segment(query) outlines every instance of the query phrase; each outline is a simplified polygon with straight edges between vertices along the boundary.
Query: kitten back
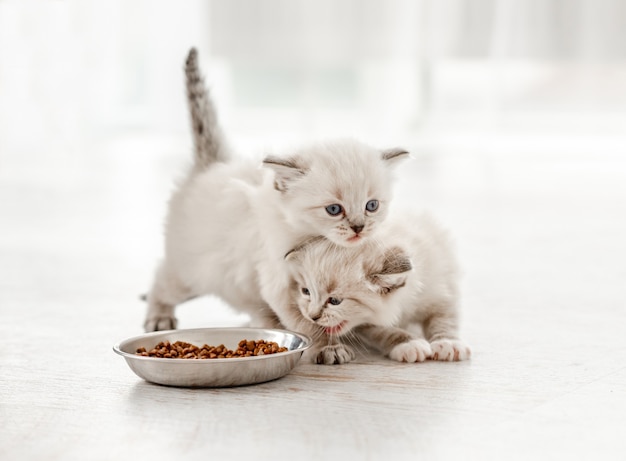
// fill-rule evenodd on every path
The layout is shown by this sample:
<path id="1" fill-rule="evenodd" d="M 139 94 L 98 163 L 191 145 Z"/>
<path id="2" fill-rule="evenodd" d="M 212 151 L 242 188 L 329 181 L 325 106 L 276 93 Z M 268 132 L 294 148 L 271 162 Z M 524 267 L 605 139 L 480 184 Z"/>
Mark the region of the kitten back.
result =
<path id="1" fill-rule="evenodd" d="M 198 53 L 196 48 L 191 48 L 187 57 L 185 67 L 187 100 L 190 112 L 195 155 L 194 162 L 196 170 L 202 170 L 216 162 L 228 160 L 228 153 L 225 141 L 218 123 L 217 114 L 212 100 L 206 87 L 198 66 Z"/>

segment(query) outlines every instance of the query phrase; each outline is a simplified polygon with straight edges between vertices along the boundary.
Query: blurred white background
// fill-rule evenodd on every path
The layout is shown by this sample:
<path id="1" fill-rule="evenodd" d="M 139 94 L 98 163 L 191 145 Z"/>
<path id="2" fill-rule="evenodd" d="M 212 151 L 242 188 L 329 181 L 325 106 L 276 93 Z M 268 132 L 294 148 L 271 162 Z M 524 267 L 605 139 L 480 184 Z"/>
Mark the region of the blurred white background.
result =
<path id="1" fill-rule="evenodd" d="M 500 222 L 505 202 L 492 210 L 496 197 L 542 201 L 555 225 L 569 229 L 560 204 L 579 192 L 596 196 L 606 209 L 619 208 L 626 169 L 626 7 L 622 0 L 361 0 L 239 0 L 174 2 L 161 0 L 0 0 L 0 213 L 9 226 L 0 226 L 2 251 L 9 255 L 25 248 L 38 260 L 42 251 L 80 243 L 118 255 L 142 277 L 131 289 L 148 285 L 153 264 L 162 252 L 161 226 L 171 186 L 191 157 L 191 140 L 184 89 L 183 64 L 190 46 L 199 48 L 201 67 L 216 99 L 222 123 L 242 155 L 255 155 L 315 138 L 354 136 L 380 147 L 402 145 L 421 161 L 404 166 L 399 187 L 406 202 L 431 208 L 455 229 L 463 251 L 472 252 L 474 241 L 493 231 L 493 238 L 507 239 L 524 232 L 513 219 L 503 227 L 479 225 L 481 213 Z M 19 286 L 25 286 L 32 267 L 25 265 L 22 272 L 6 267 Z"/>
<path id="2" fill-rule="evenodd" d="M 187 50 L 194 45 L 200 49 L 202 68 L 217 100 L 224 125 L 240 144 L 279 143 L 311 137 L 353 134 L 374 142 L 415 142 L 499 148 L 498 140 L 507 136 L 507 144 L 528 150 L 545 141 L 569 149 L 589 149 L 597 141 L 612 149 L 621 149 L 626 128 L 626 3 L 619 0 L 390 0 L 345 0 L 187 1 L 183 3 L 159 0 L 56 1 L 0 0 L 0 150 L 3 156 L 36 149 L 54 150 L 62 156 L 88 156 L 90 148 L 117 135 L 139 132 L 162 143 L 189 144 L 182 67 Z"/>

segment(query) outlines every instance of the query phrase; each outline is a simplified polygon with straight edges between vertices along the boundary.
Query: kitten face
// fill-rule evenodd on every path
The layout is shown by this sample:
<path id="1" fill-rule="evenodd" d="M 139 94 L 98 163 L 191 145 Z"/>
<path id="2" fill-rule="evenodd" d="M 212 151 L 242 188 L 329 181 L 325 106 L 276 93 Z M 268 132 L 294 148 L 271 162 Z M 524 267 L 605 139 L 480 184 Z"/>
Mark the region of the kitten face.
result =
<path id="1" fill-rule="evenodd" d="M 385 219 L 389 202 L 391 198 L 392 164 L 409 154 L 400 148 L 382 152 L 360 143 L 352 141 L 342 141 L 296 152 L 292 157 L 286 158 L 267 157 L 263 163 L 275 171 L 275 186 L 283 195 L 284 211 L 288 223 L 299 231 L 311 235 L 322 235 L 339 246 L 356 246 L 373 235 L 379 224 Z"/>
<path id="2" fill-rule="evenodd" d="M 398 308 L 391 301 L 395 292 L 404 285 L 408 273 L 412 268 L 408 257 L 398 248 L 385 249 L 374 243 L 351 248 L 340 247 L 323 238 L 315 238 L 289 253 L 286 258 L 294 281 L 293 288 L 293 295 L 304 318 L 320 327 L 328 335 L 340 336 L 349 333 L 353 328 L 366 323 L 384 326 L 392 325 L 400 314 Z"/>

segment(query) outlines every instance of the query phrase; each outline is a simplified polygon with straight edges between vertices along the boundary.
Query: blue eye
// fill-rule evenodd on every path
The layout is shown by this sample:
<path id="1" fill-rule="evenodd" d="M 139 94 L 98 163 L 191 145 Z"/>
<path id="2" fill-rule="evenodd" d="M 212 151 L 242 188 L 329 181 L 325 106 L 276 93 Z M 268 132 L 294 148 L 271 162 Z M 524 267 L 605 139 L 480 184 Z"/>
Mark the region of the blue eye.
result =
<path id="1" fill-rule="evenodd" d="M 336 216 L 340 214 L 343 210 L 342 206 L 338 204 L 331 204 L 325 208 L 328 214 L 332 216 Z"/>
<path id="2" fill-rule="evenodd" d="M 309 292 L 308 288 L 303 287 L 301 290 L 302 294 L 306 296 L 309 296 L 310 294 L 310 290 Z"/>
<path id="3" fill-rule="evenodd" d="M 379 204 L 378 200 L 371 200 L 367 202 L 366 206 L 366 210 L 370 212 L 373 212 L 377 210 L 379 206 Z"/>
<path id="4" fill-rule="evenodd" d="M 328 299 L 327 302 L 333 305 L 337 305 L 341 304 L 342 300 L 338 298 L 332 297 Z"/>

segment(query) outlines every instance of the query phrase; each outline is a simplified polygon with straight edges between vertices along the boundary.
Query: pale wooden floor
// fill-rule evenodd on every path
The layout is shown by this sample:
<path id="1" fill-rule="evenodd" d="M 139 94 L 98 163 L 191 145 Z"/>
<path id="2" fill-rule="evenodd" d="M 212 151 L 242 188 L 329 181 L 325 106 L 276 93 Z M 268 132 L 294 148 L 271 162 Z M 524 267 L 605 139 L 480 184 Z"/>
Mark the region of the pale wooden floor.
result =
<path id="1" fill-rule="evenodd" d="M 417 159 L 401 171 L 398 201 L 432 209 L 455 233 L 464 270 L 463 337 L 473 346 L 474 358 L 466 363 L 399 364 L 380 358 L 361 358 L 357 363 L 331 367 L 303 364 L 284 379 L 256 386 L 213 390 L 190 390 L 160 387 L 140 381 L 110 349 L 118 340 L 140 333 L 144 306 L 136 297 L 147 287 L 160 247 L 160 225 L 171 182 L 187 154 L 182 146 L 131 138 L 105 145 L 85 155 L 21 152 L 3 153 L 0 175 L 0 335 L 0 460 L 89 460 L 174 459 L 222 460 L 331 459 L 395 460 L 424 459 L 626 459 L 626 451 L 626 205 L 626 159 L 620 149 L 584 149 L 571 139 L 572 151 L 508 149 L 418 149 Z M 245 321 L 214 300 L 202 300 L 179 309 L 181 327 L 236 325 Z"/>

